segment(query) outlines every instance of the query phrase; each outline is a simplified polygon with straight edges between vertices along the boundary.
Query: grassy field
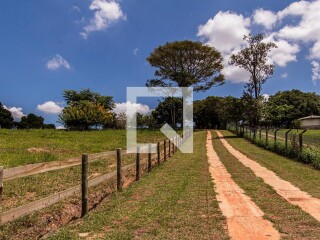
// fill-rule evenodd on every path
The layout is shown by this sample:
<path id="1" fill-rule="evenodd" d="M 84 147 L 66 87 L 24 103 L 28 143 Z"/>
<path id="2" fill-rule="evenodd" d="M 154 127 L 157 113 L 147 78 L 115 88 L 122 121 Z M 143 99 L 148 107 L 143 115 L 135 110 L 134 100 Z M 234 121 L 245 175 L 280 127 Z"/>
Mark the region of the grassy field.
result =
<path id="1" fill-rule="evenodd" d="M 114 131 L 70 132 L 63 131 L 43 130 L 22 131 L 0 130 L 0 166 L 11 167 L 32 163 L 56 160 L 63 160 L 70 157 L 80 157 L 83 152 L 91 153 L 112 150 L 121 147 L 125 149 L 126 141 L 126 132 L 121 130 Z M 4 182 L 4 189 L 3 198 L 1 204 L 1 210 L 5 211 L 45 197 L 49 195 L 72 187 L 80 183 L 81 177 L 81 166 L 69 168 L 35 175 Z M 115 155 L 90 164 L 89 169 L 89 178 L 92 179 L 112 171 L 116 170 L 116 158 Z M 41 219 L 40 214 L 34 214 L 24 218 L 19 221 L 0 228 L 0 239 L 12 232 L 23 230 L 25 225 L 29 223 L 33 226 L 39 227 L 38 220 Z M 138 131 L 138 142 L 157 142 L 166 138 L 160 131 Z M 123 165 L 127 165 L 135 161 L 135 154 L 130 154 L 123 157 Z M 71 199 L 63 204 L 68 204 L 78 200 Z M 54 213 L 53 210 L 48 209 L 48 212 Z M 30 149 L 37 149 L 37 151 L 30 151 Z M 45 210 L 42 214 L 47 215 Z M 142 157 L 145 157 L 143 153 Z"/>
<path id="2" fill-rule="evenodd" d="M 72 131 L 36 130 L 32 130 L 28 131 L 24 130 L 14 130 L 16 131 L 0 129 L 0 166 L 11 167 L 40 162 L 59 160 L 63 160 L 67 158 L 81 156 L 81 153 L 93 153 L 114 150 L 118 148 L 125 148 L 126 142 L 126 130 L 120 130 L 88 131 Z M 156 142 L 167 138 L 159 131 L 139 130 L 137 138 L 139 142 Z"/>
<path id="3" fill-rule="evenodd" d="M 291 205 L 276 193 L 273 189 L 254 174 L 250 169 L 246 167 L 229 153 L 218 138 L 214 131 L 212 131 L 214 149 L 215 149 L 221 160 L 235 181 L 245 192 L 260 208 L 265 214 L 265 218 L 272 222 L 277 230 L 281 233 L 282 239 L 317 239 L 320 235 L 320 223 L 298 207 Z M 228 142 L 247 155 L 254 160 L 262 164 L 261 158 L 268 162 L 277 162 L 277 166 L 278 172 L 285 172 L 289 169 L 291 175 L 290 179 L 296 183 L 302 181 L 301 184 L 306 185 L 309 179 L 314 184 L 317 179 L 319 180 L 320 173 L 316 170 L 310 169 L 304 165 L 296 164 L 291 160 L 283 158 L 279 159 L 277 155 L 258 148 L 244 139 L 236 138 L 231 134 L 226 131 L 222 131 Z M 317 196 L 320 188 L 319 185 L 313 185 L 313 193 Z M 297 173 L 302 169 L 302 173 L 313 172 L 306 175 Z M 255 154 L 251 154 L 253 150 Z"/>
<path id="4" fill-rule="evenodd" d="M 145 177 L 139 182 L 134 184 L 123 192 L 112 195 L 109 200 L 104 203 L 86 217 L 62 229 L 54 236 L 50 239 L 81 239 L 85 238 L 92 239 L 228 239 L 225 228 L 225 222 L 218 207 L 212 182 L 209 176 L 205 145 L 206 132 L 200 132 L 195 134 L 195 150 L 194 154 L 184 154 L 178 153 L 171 159 Z"/>

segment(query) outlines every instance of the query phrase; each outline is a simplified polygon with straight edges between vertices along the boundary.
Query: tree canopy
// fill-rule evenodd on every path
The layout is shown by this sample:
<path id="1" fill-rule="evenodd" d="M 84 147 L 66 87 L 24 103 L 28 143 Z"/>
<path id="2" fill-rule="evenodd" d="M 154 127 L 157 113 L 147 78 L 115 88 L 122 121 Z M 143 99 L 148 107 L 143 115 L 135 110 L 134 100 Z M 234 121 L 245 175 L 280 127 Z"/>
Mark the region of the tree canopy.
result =
<path id="1" fill-rule="evenodd" d="M 244 69 L 249 72 L 251 76 L 248 83 L 246 85 L 246 91 L 257 100 L 260 97 L 262 86 L 269 78 L 273 75 L 275 66 L 268 62 L 268 55 L 273 48 L 277 48 L 276 44 L 270 42 L 268 43 L 263 42 L 264 37 L 261 33 L 254 36 L 250 34 L 248 36 L 244 36 L 244 40 L 248 46 L 243 49 L 238 53 L 232 55 L 229 64 L 237 66 Z"/>
<path id="2" fill-rule="evenodd" d="M 206 91 L 214 85 L 220 85 L 224 83 L 224 76 L 220 73 L 223 68 L 221 54 L 214 48 L 197 42 L 186 40 L 184 41 L 177 41 L 168 43 L 155 49 L 150 55 L 147 60 L 151 65 L 156 68 L 155 73 L 156 79 L 148 80 L 146 85 L 152 87 L 193 87 L 195 91 Z"/>
<path id="3" fill-rule="evenodd" d="M 293 90 L 287 91 L 278 92 L 274 95 L 270 97 L 266 105 L 265 114 L 266 114 L 265 118 L 270 124 L 277 125 L 281 125 L 290 126 L 294 120 L 311 115 L 320 115 L 320 96 L 315 93 L 305 93 L 299 90 Z"/>
<path id="4" fill-rule="evenodd" d="M 113 102 L 113 98 L 109 96 L 103 96 L 98 93 L 92 91 L 88 89 L 86 89 L 78 92 L 73 90 L 66 90 L 63 95 L 66 102 L 67 102 L 68 106 L 64 108 L 62 112 L 59 116 L 59 121 L 69 128 L 74 129 L 86 130 L 92 127 L 101 127 L 109 124 L 107 123 L 113 120 L 111 110 L 114 104 Z"/>
<path id="5" fill-rule="evenodd" d="M 1 128 L 12 128 L 13 126 L 14 120 L 10 111 L 4 108 L 4 107 L 0 101 L 0 124 Z"/>

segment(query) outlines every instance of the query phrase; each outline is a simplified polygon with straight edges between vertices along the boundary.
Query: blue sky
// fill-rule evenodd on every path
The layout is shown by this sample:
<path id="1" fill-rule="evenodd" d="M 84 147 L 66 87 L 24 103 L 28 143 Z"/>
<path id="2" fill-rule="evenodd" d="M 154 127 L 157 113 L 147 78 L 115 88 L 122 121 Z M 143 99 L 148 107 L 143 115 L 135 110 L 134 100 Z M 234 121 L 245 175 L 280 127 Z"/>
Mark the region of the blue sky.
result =
<path id="1" fill-rule="evenodd" d="M 203 0 L 199 1 L 183 0 L 123 0 L 119 1 L 107 0 L 34 0 L 24 1 L 13 0 L 9 1 L 0 1 L 0 101 L 17 117 L 31 112 L 44 116 L 47 123 L 56 123 L 57 117 L 63 106 L 62 90 L 67 89 L 77 89 L 89 88 L 106 95 L 112 95 L 117 103 L 125 102 L 126 86 L 144 86 L 147 79 L 153 78 L 153 70 L 145 60 L 154 48 L 167 42 L 187 39 L 198 40 L 213 46 L 223 53 L 226 63 L 230 54 L 241 49 L 242 45 L 241 38 L 244 33 L 264 33 L 268 40 L 276 42 L 279 47 L 270 58 L 276 65 L 276 72 L 263 88 L 263 94 L 273 94 L 280 90 L 296 89 L 319 92 L 320 32 L 319 21 L 320 1 L 264 1 L 238 0 Z M 224 96 L 228 95 L 241 96 L 246 73 L 226 66 L 225 74 L 228 79 L 223 87 L 215 87 L 204 93 L 195 94 L 196 100 L 211 95 Z M 157 102 L 149 100 L 145 103 L 154 108 Z M 143 106 L 144 111 L 148 111 L 148 107 Z M 120 108 L 125 104 L 119 104 Z"/>

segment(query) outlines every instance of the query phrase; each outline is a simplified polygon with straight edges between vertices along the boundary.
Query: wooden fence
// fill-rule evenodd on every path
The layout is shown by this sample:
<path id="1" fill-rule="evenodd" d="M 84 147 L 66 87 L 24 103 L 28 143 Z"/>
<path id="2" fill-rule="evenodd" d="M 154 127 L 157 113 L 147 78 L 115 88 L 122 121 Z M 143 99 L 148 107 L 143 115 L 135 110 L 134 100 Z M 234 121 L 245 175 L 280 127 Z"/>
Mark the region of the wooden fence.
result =
<path id="1" fill-rule="evenodd" d="M 128 154 L 126 150 L 117 149 L 116 151 L 112 151 L 93 154 L 82 154 L 82 158 L 73 158 L 63 161 L 58 161 L 39 163 L 22 166 L 6 169 L 0 168 L 0 205 L 4 188 L 2 183 L 10 180 L 47 172 L 57 170 L 68 168 L 81 165 L 81 184 L 62 191 L 58 192 L 46 197 L 18 207 L 0 213 L 0 226 L 7 223 L 57 203 L 73 195 L 81 193 L 81 216 L 88 214 L 88 188 L 96 186 L 116 177 L 117 187 L 118 192 L 122 190 L 122 172 L 135 168 L 136 174 L 135 180 L 138 181 L 141 175 L 141 170 L 140 166 L 141 162 L 140 148 L 138 146 L 137 150 L 135 163 L 126 166 L 122 166 L 122 156 Z M 162 142 L 158 142 L 157 145 L 156 158 L 152 159 L 151 151 L 151 145 L 146 146 L 149 150 L 147 157 L 147 171 L 150 172 L 152 168 L 152 160 L 156 160 L 159 166 L 163 160 L 164 162 L 176 152 L 176 148 L 182 145 L 190 136 L 190 132 L 187 132 L 180 142 L 178 138 L 167 139 Z M 89 163 L 101 160 L 114 155 L 116 155 L 117 161 L 117 169 L 104 175 L 98 177 L 91 180 L 88 179 L 88 167 Z M 161 158 L 160 146 L 164 145 L 163 152 L 163 158 Z"/>

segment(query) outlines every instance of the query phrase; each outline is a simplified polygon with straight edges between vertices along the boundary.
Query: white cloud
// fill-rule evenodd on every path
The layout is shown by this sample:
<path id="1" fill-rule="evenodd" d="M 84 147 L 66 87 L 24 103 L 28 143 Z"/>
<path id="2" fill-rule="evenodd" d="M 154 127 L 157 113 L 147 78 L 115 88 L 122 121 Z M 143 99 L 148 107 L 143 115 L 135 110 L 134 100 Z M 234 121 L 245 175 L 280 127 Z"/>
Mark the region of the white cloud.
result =
<path id="1" fill-rule="evenodd" d="M 118 103 L 115 104 L 115 108 L 113 110 L 116 114 L 125 113 L 126 113 L 128 107 L 129 111 L 130 116 L 136 112 L 140 113 L 144 115 L 150 114 L 152 110 L 148 105 L 136 103 L 131 103 L 129 100 L 128 102 Z"/>
<path id="2" fill-rule="evenodd" d="M 279 19 L 283 19 L 283 18 L 291 15 L 294 16 L 300 16 L 304 14 L 307 10 L 310 4 L 310 2 L 304 1 L 299 1 L 291 4 L 287 7 L 281 11 L 280 10 L 277 14 L 279 18 Z"/>
<path id="3" fill-rule="evenodd" d="M 270 29 L 274 26 L 278 19 L 277 14 L 273 13 L 272 11 L 260 9 L 257 9 L 254 13 L 253 17 L 254 21 L 254 23 L 261 25 L 263 25 L 266 29 Z"/>
<path id="4" fill-rule="evenodd" d="M 63 106 L 62 108 L 58 103 L 52 101 L 48 101 L 44 103 L 37 106 L 37 110 L 38 110 L 45 113 L 50 114 L 58 114 L 63 110 Z"/>
<path id="5" fill-rule="evenodd" d="M 119 20 L 124 20 L 127 18 L 126 17 L 122 11 L 120 4 L 115 1 L 116 0 L 93 0 L 89 8 L 91 10 L 95 12 L 93 17 L 90 21 L 88 25 L 83 28 L 83 32 L 79 33 L 82 37 L 82 38 L 86 39 L 91 32 L 104 30 L 112 24 L 118 21 Z"/>
<path id="6" fill-rule="evenodd" d="M 226 52 L 228 53 L 242 45 L 244 43 L 243 40 L 244 35 L 248 35 L 250 32 L 249 28 L 250 26 L 250 18 L 246 18 L 239 14 L 234 13 L 230 12 L 221 12 L 221 11 L 212 18 L 208 20 L 206 24 L 199 26 L 197 36 L 203 38 L 207 44 L 216 48 L 223 53 Z"/>
<path id="7" fill-rule="evenodd" d="M 271 34 L 263 41 L 268 42 L 272 42 L 276 44 L 278 48 L 275 48 L 271 49 L 269 56 L 274 63 L 281 67 L 285 67 L 288 63 L 293 61 L 297 61 L 296 56 L 296 55 L 300 50 L 298 44 L 293 43 L 289 43 L 288 41 L 281 39 L 275 40 L 275 34 Z"/>
<path id="8" fill-rule="evenodd" d="M 316 83 L 319 79 L 320 81 L 320 63 L 316 61 L 313 61 L 311 62 L 312 66 L 312 80 L 315 85 L 316 85 Z"/>
<path id="9" fill-rule="evenodd" d="M 279 76 L 282 78 L 287 78 L 288 76 L 288 74 L 287 73 L 283 73 Z"/>
<path id="10" fill-rule="evenodd" d="M 283 18 L 290 15 L 297 16 L 301 16 L 301 20 L 295 25 L 287 25 L 279 31 L 279 37 L 292 40 L 297 40 L 305 42 L 314 41 L 318 41 L 320 38 L 320 23 L 319 25 L 320 17 L 320 0 L 309 2 L 304 1 L 296 2 L 292 4 L 281 12 L 277 14 Z"/>
<path id="11" fill-rule="evenodd" d="M 4 108 L 10 111 L 12 115 L 15 120 L 20 120 L 23 116 L 27 116 L 23 113 L 22 109 L 23 110 L 22 108 L 18 107 L 8 107 L 4 105 Z"/>
<path id="12" fill-rule="evenodd" d="M 139 51 L 139 48 L 135 48 L 133 51 L 133 55 L 137 56 Z"/>
<path id="13" fill-rule="evenodd" d="M 270 97 L 270 95 L 268 94 L 262 94 L 262 98 L 263 97 L 265 101 L 268 101 Z"/>
<path id="14" fill-rule="evenodd" d="M 311 51 L 310 58 L 315 59 L 320 59 L 320 38 L 319 41 L 315 43 L 310 51 Z"/>
<path id="15" fill-rule="evenodd" d="M 47 67 L 47 69 L 52 70 L 56 70 L 60 68 L 70 69 L 70 65 L 68 61 L 63 58 L 63 57 L 58 54 L 57 55 L 49 60 L 46 65 Z"/>
<path id="16" fill-rule="evenodd" d="M 241 83 L 248 82 L 250 78 L 250 73 L 245 70 L 236 66 L 229 65 L 226 60 L 224 63 L 224 67 L 222 71 L 222 74 L 224 74 L 225 78 L 230 81 L 234 83 Z M 228 59 L 227 57 L 226 59 Z"/>
<path id="17" fill-rule="evenodd" d="M 243 82 L 248 82 L 250 75 L 246 71 L 236 66 L 230 66 L 228 63 L 230 57 L 232 53 L 238 52 L 245 43 L 244 43 L 243 39 L 244 35 L 248 35 L 250 32 L 249 28 L 250 26 L 250 18 L 246 18 L 239 14 L 234 13 L 230 12 L 220 12 L 212 18 L 208 20 L 206 24 L 199 26 L 197 36 L 203 39 L 205 43 L 215 48 L 221 52 L 224 60 L 223 62 L 224 68 L 222 72 L 228 80 L 236 83 Z"/>

